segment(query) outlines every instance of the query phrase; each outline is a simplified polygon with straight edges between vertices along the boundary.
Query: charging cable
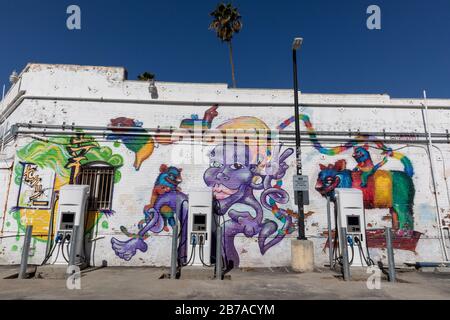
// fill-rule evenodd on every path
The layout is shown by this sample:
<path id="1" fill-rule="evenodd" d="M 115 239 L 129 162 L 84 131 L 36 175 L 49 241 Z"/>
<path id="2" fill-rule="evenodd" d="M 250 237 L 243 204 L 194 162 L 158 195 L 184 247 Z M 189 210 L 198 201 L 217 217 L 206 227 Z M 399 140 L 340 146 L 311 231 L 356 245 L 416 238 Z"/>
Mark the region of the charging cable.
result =
<path id="1" fill-rule="evenodd" d="M 58 234 L 53 245 L 53 246 L 41 264 L 41 266 L 45 265 L 51 257 L 53 255 L 54 251 L 58 245 L 60 240 L 61 241 L 63 237 L 63 235 L 62 234 Z M 58 253 L 59 255 L 59 251 L 58 249 Z"/>

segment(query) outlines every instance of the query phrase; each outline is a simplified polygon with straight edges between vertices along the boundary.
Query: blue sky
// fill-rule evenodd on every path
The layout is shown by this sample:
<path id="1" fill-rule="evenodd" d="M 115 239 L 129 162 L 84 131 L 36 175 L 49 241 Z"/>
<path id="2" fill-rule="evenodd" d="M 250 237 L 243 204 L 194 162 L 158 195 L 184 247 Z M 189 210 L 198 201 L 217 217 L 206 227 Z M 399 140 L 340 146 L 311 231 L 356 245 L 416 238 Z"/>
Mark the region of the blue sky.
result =
<path id="1" fill-rule="evenodd" d="M 305 40 L 299 56 L 299 72 L 301 91 L 315 93 L 387 93 L 394 97 L 420 97 L 424 88 L 431 98 L 450 98 L 450 0 L 276 0 L 236 0 L 232 3 L 238 7 L 243 17 L 244 28 L 234 39 L 236 74 L 238 87 L 262 88 L 290 88 L 292 84 L 291 43 L 294 36 L 302 36 Z M 115 66 L 126 66 L 131 80 L 144 71 L 155 72 L 158 80 L 189 82 L 231 82 L 228 50 L 208 28 L 210 20 L 209 14 L 219 1 L 203 0 L 188 1 L 174 0 L 157 1 L 151 0 L 39 0 L 1 0 L 0 16 L 1 43 L 0 50 L 0 84 L 6 83 L 12 70 L 20 71 L 29 62 L 60 63 Z M 71 4 L 78 4 L 82 11 L 82 31 L 69 31 L 66 27 L 66 7 Z M 382 30 L 368 30 L 366 26 L 366 8 L 372 4 L 380 5 L 382 14 Z"/>

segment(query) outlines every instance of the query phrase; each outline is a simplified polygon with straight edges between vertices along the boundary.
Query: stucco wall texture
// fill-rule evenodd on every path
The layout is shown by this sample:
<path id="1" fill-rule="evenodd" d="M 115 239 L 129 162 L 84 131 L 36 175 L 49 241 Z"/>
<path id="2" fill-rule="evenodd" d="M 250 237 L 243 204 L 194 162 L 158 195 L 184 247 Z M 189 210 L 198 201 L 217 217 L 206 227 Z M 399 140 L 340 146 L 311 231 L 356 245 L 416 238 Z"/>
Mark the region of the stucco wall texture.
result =
<path id="1" fill-rule="evenodd" d="M 30 263 L 40 264 L 44 258 L 51 209 L 36 209 L 20 207 L 23 162 L 36 164 L 41 175 L 54 172 L 55 181 L 51 186 L 50 195 L 69 181 L 70 169 L 66 167 L 71 155 L 67 148 L 74 144 L 72 126 L 83 127 L 83 137 L 95 146 L 80 164 L 85 164 L 92 160 L 101 160 L 117 166 L 111 210 L 107 212 L 91 212 L 92 221 L 88 222 L 90 263 L 97 266 L 105 259 L 109 265 L 138 266 L 169 266 L 172 229 L 167 213 L 160 212 L 164 225 L 149 232 L 145 238 L 146 250 L 136 250 L 129 260 L 119 256 L 112 243 L 111 238 L 124 242 L 137 233 L 154 196 L 158 199 L 164 196 L 158 176 L 173 167 L 181 182 L 171 190 L 188 196 L 190 191 L 212 188 L 225 199 L 245 189 L 246 195 L 235 199 L 223 214 L 224 220 L 241 232 L 228 231 L 226 243 L 237 257 L 235 263 L 242 267 L 273 267 L 290 265 L 291 239 L 297 236 L 292 177 L 295 173 L 295 153 L 286 150 L 294 148 L 294 126 L 289 120 L 293 115 L 293 90 L 251 89 L 230 89 L 224 84 L 205 84 L 156 82 L 156 95 L 149 92 L 149 83 L 126 80 L 124 68 L 62 65 L 29 64 L 9 91 L 2 104 L 2 128 L 9 128 L 16 123 L 56 126 L 49 129 L 19 127 L 29 133 L 19 133 L 3 147 L 0 177 L 0 264 L 19 264 L 25 224 L 30 221 L 35 226 Z M 442 234 L 448 234 L 444 227 L 450 217 L 450 144 L 445 135 L 450 125 L 450 100 L 429 99 L 427 116 L 429 133 L 443 136 L 433 138 L 432 157 L 435 179 L 433 184 L 423 117 L 423 99 L 392 99 L 387 95 L 352 95 L 300 94 L 303 136 L 302 155 L 303 173 L 309 176 L 310 204 L 305 207 L 307 237 L 314 242 L 316 264 L 323 265 L 328 261 L 326 199 L 319 191 L 324 184 L 342 183 L 346 175 L 346 186 L 364 188 L 367 228 L 373 232 L 368 246 L 373 260 L 386 259 L 386 252 L 376 231 L 393 224 L 397 240 L 395 254 L 396 263 L 419 261 L 441 261 L 444 257 L 443 242 L 449 250 L 448 236 L 441 241 Z M 213 142 L 189 137 L 195 127 L 205 131 L 247 129 L 249 136 L 256 137 L 255 129 L 282 133 L 257 148 L 258 143 L 240 142 L 255 164 L 240 162 L 241 155 L 237 150 L 232 161 L 218 153 L 220 146 L 218 138 Z M 208 180 L 217 162 L 219 166 L 240 165 L 227 174 L 235 185 L 231 187 L 215 176 Z M 131 141 L 110 128 L 121 124 L 141 129 L 144 137 Z M 267 176 L 255 174 L 272 159 L 283 169 L 280 175 L 267 178 L 269 185 L 260 182 Z M 174 137 L 170 144 L 152 135 L 157 128 L 175 130 L 185 136 L 181 142 Z M 343 148 L 358 131 L 375 134 L 377 141 L 364 137 L 351 147 Z M 386 162 L 368 175 L 367 186 L 361 187 L 361 177 L 366 165 L 381 163 Z M 357 146 L 362 146 L 371 161 L 358 164 L 354 155 Z M 316 140 L 310 140 L 314 132 L 319 133 Z M 287 159 L 277 160 L 286 151 Z M 401 181 L 394 172 L 403 172 Z M 252 176 L 244 176 L 243 169 Z M 238 219 L 232 212 L 240 212 Z M 261 196 L 268 190 L 269 196 Z"/>

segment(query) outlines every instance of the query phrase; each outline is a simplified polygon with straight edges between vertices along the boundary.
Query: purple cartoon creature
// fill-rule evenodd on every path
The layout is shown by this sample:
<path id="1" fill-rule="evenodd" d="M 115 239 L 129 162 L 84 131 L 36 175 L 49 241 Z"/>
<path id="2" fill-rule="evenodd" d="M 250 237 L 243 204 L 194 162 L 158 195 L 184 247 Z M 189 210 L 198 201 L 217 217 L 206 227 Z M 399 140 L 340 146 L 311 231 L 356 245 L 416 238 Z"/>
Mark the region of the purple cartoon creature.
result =
<path id="1" fill-rule="evenodd" d="M 227 271 L 239 266 L 239 256 L 234 243 L 235 235 L 242 234 L 249 238 L 257 236 L 260 251 L 263 255 L 272 247 L 280 242 L 287 234 L 292 232 L 293 225 L 292 218 L 286 210 L 278 208 L 277 203 L 284 204 L 289 203 L 289 194 L 281 188 L 280 183 L 288 168 L 285 161 L 293 152 L 292 148 L 287 149 L 278 157 L 272 157 L 263 171 L 258 164 L 251 163 L 252 155 L 248 145 L 238 142 L 230 145 L 218 145 L 210 152 L 210 167 L 204 172 L 204 180 L 207 185 L 212 188 L 217 204 L 216 214 L 223 216 L 228 215 L 230 219 L 226 220 L 222 226 L 223 230 L 223 250 L 222 255 L 226 262 Z M 270 210 L 275 217 L 284 224 L 281 228 L 276 221 L 264 217 L 264 209 Z M 261 191 L 259 202 L 254 194 L 255 189 Z M 272 180 L 276 180 L 277 184 L 273 186 Z M 232 208 L 235 204 L 240 208 Z M 282 151 L 280 147 L 277 151 Z"/>
<path id="2" fill-rule="evenodd" d="M 150 232 L 157 233 L 164 231 L 169 232 L 169 224 L 172 228 L 176 222 L 175 217 L 180 221 L 181 227 L 181 241 L 178 250 L 178 258 L 181 263 L 185 263 L 187 254 L 186 240 L 187 238 L 187 230 L 188 198 L 186 194 L 182 193 L 177 185 L 182 181 L 181 176 L 181 169 L 162 165 L 160 168 L 160 173 L 156 181 L 154 186 L 150 203 L 144 207 L 144 219 L 138 223 L 138 233 L 130 233 L 124 226 L 121 226 L 121 231 L 130 238 L 125 241 L 121 241 L 115 238 L 111 238 L 111 245 L 117 256 L 122 259 L 128 261 L 139 251 L 146 252 L 148 247 L 145 241 L 149 236 Z"/>

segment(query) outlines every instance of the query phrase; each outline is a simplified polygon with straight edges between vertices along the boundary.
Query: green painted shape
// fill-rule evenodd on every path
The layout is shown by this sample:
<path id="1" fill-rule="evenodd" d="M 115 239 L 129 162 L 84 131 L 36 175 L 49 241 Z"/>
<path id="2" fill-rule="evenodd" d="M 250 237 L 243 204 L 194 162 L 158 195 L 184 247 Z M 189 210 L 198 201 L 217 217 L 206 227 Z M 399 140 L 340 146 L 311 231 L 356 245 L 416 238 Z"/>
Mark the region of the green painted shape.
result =
<path id="1" fill-rule="evenodd" d="M 66 137 L 52 138 L 47 142 L 38 140 L 34 140 L 16 152 L 21 161 L 33 163 L 37 165 L 41 168 L 50 168 L 61 178 L 69 179 L 70 175 L 70 170 L 65 168 L 66 165 L 70 156 L 67 150 L 67 146 L 72 144 L 70 142 L 71 136 L 64 136 Z M 111 148 L 104 146 L 100 146 L 90 135 L 85 135 L 84 138 L 92 140 L 88 143 L 96 146 L 96 148 L 91 149 L 86 155 L 86 160 L 81 161 L 81 164 L 85 164 L 91 162 L 99 161 L 107 163 L 112 166 L 119 168 L 123 165 L 124 161 L 123 157 L 119 154 L 114 154 Z M 23 170 L 23 166 L 19 165 L 15 167 L 15 183 L 20 186 Z M 116 170 L 114 182 L 116 183 L 120 181 L 121 177 L 120 171 Z"/>
<path id="2" fill-rule="evenodd" d="M 71 136 L 65 136 L 61 137 L 48 139 L 48 141 L 34 140 L 16 152 L 18 157 L 22 162 L 32 163 L 41 168 L 50 168 L 61 178 L 69 179 L 70 175 L 70 170 L 65 168 L 70 156 L 67 150 L 67 146 L 71 145 Z M 86 160 L 81 162 L 82 165 L 91 162 L 104 162 L 116 168 L 114 179 L 114 183 L 118 183 L 121 179 L 121 173 L 119 169 L 123 165 L 124 161 L 123 157 L 119 154 L 113 153 L 112 149 L 108 147 L 99 145 L 92 136 L 84 135 L 84 139 L 91 139 L 89 143 L 97 147 L 90 150 L 86 155 Z M 16 221 L 18 226 L 17 233 L 25 232 L 26 228 L 21 222 L 20 217 L 20 210 L 11 210 L 10 213 Z M 16 164 L 14 171 L 14 181 L 17 185 L 21 184 L 24 166 Z M 98 222 L 102 215 L 100 215 L 93 225 L 86 233 L 89 233 Z M 35 238 L 40 242 L 46 242 L 45 239 Z M 20 239 L 19 235 L 16 240 Z"/>
<path id="3" fill-rule="evenodd" d="M 17 245 L 13 245 L 11 248 L 12 251 L 14 252 L 18 251 L 18 246 Z"/>
<path id="4" fill-rule="evenodd" d="M 135 153 L 139 152 L 146 144 L 150 142 L 150 137 L 132 137 L 125 140 L 124 139 L 124 143 L 127 148 Z"/>
<path id="5" fill-rule="evenodd" d="M 102 224 L 102 228 L 104 229 L 108 229 L 109 227 L 109 223 L 107 221 L 103 221 Z"/>
<path id="6" fill-rule="evenodd" d="M 30 162 L 35 164 L 41 168 L 51 168 L 59 177 L 68 179 L 70 176 L 70 170 L 64 167 L 70 157 L 70 156 L 66 148 L 70 143 L 70 137 L 51 138 L 48 142 L 38 140 L 34 140 L 24 147 L 17 151 L 17 156 L 24 162 Z M 23 168 L 23 166 L 16 166 L 16 184 L 20 184 Z M 18 176 L 17 173 L 21 173 Z"/>
<path id="7" fill-rule="evenodd" d="M 415 190 L 413 182 L 411 178 L 405 172 L 401 171 L 391 171 L 392 179 L 392 187 L 393 205 L 393 209 L 398 213 L 399 228 L 402 229 L 414 230 L 413 209 L 413 205 Z"/>
<path id="8" fill-rule="evenodd" d="M 99 221 L 104 215 L 103 213 L 99 213 L 96 219 L 92 224 L 90 227 L 85 230 L 85 235 L 90 234 L 93 230 L 95 226 L 99 223 Z"/>

